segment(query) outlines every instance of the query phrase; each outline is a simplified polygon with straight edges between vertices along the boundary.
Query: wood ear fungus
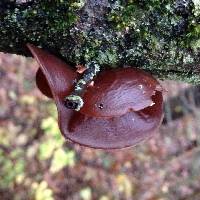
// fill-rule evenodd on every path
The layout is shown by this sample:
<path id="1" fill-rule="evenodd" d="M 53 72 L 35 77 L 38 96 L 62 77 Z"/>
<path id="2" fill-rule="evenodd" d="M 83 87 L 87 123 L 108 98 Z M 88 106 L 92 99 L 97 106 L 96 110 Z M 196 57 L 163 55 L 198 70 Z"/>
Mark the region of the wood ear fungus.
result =
<path id="1" fill-rule="evenodd" d="M 36 84 L 39 89 L 43 94 L 49 98 L 53 98 L 53 96 L 50 88 L 47 81 L 45 76 L 42 71 L 41 68 L 39 68 L 36 74 Z"/>
<path id="2" fill-rule="evenodd" d="M 158 81 L 149 74 L 141 70 L 131 67 L 106 70 L 98 74 L 93 80 L 93 84 L 86 87 L 82 95 L 82 98 L 84 103 L 79 112 L 72 109 L 68 109 L 67 106 L 73 107 L 77 105 L 66 105 L 65 97 L 70 95 L 74 89 L 74 84 L 78 81 L 79 76 L 73 68 L 53 55 L 33 45 L 29 44 L 27 46 L 38 63 L 40 67 L 37 73 L 36 78 L 37 85 L 43 94 L 54 99 L 58 110 L 58 120 L 60 129 L 64 137 L 82 145 L 95 148 L 112 149 L 122 148 L 134 145 L 151 137 L 159 126 L 163 117 L 163 99 L 161 86 Z"/>

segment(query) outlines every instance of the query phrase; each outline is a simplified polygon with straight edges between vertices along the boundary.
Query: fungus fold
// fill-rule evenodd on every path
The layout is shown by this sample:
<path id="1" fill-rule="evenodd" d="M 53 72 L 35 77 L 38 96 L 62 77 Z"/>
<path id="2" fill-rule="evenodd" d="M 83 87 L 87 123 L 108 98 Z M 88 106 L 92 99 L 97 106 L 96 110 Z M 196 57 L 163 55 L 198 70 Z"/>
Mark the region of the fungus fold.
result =
<path id="1" fill-rule="evenodd" d="M 142 70 L 131 67 L 106 70 L 102 71 L 94 79 L 92 85 L 88 85 L 85 89 L 82 96 L 84 104 L 80 111 L 76 111 L 72 109 L 67 108 L 65 100 L 65 96 L 70 96 L 75 88 L 74 83 L 78 80 L 79 76 L 76 70 L 55 56 L 31 44 L 27 44 L 27 46 L 38 63 L 39 67 L 36 76 L 36 83 L 41 92 L 48 97 L 53 98 L 56 104 L 58 113 L 58 121 L 61 132 L 65 138 L 82 145 L 95 148 L 110 149 L 115 149 L 127 147 L 135 145 L 151 137 L 155 134 L 155 130 L 159 127 L 163 117 L 163 99 L 161 86 L 157 80 L 150 74 Z"/>

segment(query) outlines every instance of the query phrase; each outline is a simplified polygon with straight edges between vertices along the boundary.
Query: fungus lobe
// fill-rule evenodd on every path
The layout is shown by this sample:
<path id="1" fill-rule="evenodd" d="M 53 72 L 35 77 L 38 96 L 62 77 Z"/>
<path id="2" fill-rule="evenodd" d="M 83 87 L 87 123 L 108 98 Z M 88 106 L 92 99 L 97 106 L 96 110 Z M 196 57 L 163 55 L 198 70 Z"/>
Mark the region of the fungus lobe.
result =
<path id="1" fill-rule="evenodd" d="M 138 143 L 151 137 L 159 126 L 162 120 L 163 116 L 162 108 L 163 104 L 163 100 L 161 87 L 158 81 L 149 74 L 141 70 L 134 68 L 122 68 L 103 71 L 93 80 L 93 84 L 88 85 L 83 94 L 83 98 L 84 104 L 80 111 L 76 111 L 66 108 L 64 100 L 66 96 L 70 95 L 74 88 L 74 83 L 79 79 L 77 72 L 70 66 L 53 55 L 50 54 L 45 51 L 34 46 L 35 45 L 27 44 L 32 54 L 39 64 L 40 68 L 37 73 L 36 78 L 37 85 L 43 94 L 54 99 L 58 110 L 58 120 L 60 129 L 64 137 L 82 145 L 95 148 L 110 149 L 122 148 L 135 145 Z"/>

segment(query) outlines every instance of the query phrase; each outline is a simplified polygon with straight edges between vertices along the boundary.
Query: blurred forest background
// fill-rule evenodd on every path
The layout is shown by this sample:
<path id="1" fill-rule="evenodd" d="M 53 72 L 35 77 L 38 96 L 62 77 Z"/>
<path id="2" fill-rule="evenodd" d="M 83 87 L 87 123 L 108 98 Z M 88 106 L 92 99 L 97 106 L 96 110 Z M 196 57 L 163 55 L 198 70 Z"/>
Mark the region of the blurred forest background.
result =
<path id="1" fill-rule="evenodd" d="M 189 87 L 191 91 L 194 86 L 186 84 L 169 81 L 165 81 L 162 83 L 165 90 L 165 100 L 177 96 L 181 99 L 184 106 L 177 104 L 173 105 L 173 110 L 170 111 L 170 105 L 165 107 L 166 113 L 165 124 L 162 125 L 155 137 L 150 140 L 135 147 L 122 150 L 108 151 L 89 149 L 64 140 L 59 131 L 56 119 L 56 109 L 53 102 L 42 95 L 36 87 L 34 79 L 34 75 L 39 65 L 33 59 L 1 53 L 0 56 L 0 200 L 61 200 L 200 200 L 200 110 L 195 106 L 195 102 L 193 98 L 187 101 L 183 91 Z M 173 112 L 184 114 L 184 117 L 173 120 Z"/>

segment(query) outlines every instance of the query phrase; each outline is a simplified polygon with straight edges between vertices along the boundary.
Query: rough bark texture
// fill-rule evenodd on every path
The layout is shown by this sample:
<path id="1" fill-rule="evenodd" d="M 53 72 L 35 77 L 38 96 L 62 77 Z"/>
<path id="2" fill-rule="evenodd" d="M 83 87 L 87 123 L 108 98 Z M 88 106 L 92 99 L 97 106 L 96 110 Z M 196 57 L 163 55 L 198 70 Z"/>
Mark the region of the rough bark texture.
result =
<path id="1" fill-rule="evenodd" d="M 58 1 L 1 1 L 0 6 L 0 51 L 25 55 L 29 55 L 25 45 L 28 42 L 39 46 L 61 57 L 72 64 L 87 64 L 88 62 L 95 61 L 103 67 L 113 67 L 129 65 L 135 66 L 149 71 L 156 76 L 162 79 L 172 79 L 195 83 L 200 83 L 200 2 L 197 0 L 100 0 L 60 0 Z"/>

